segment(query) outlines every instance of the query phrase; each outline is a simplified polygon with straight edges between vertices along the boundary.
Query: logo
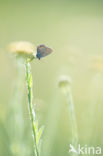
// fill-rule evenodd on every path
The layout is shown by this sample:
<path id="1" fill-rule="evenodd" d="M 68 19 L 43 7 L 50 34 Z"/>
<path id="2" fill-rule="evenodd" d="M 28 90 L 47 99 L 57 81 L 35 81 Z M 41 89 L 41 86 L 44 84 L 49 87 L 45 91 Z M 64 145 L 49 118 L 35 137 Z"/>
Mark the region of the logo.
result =
<path id="1" fill-rule="evenodd" d="M 89 155 L 93 154 L 94 155 L 98 155 L 102 154 L 102 150 L 101 147 L 97 146 L 99 147 L 94 147 L 92 146 L 90 147 L 86 145 L 84 146 L 80 146 L 82 145 L 78 144 L 77 149 L 71 144 L 70 143 L 69 152 L 70 153 L 74 153 L 79 155 L 82 154 L 83 156 L 83 154 L 87 155 L 85 154 Z"/>

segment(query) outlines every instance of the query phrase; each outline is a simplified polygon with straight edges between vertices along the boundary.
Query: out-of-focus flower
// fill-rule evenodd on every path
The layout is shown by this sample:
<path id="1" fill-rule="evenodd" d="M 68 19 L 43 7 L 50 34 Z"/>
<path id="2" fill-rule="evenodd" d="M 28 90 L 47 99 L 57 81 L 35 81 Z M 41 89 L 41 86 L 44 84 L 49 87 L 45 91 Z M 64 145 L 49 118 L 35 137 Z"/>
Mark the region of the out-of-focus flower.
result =
<path id="1" fill-rule="evenodd" d="M 59 80 L 58 83 L 59 88 L 61 88 L 61 89 L 65 94 L 66 91 L 70 86 L 72 82 L 72 81 L 71 77 L 64 75 L 62 75 Z"/>
<path id="2" fill-rule="evenodd" d="M 25 41 L 20 41 L 18 42 L 12 42 L 12 43 L 8 45 L 8 51 L 9 51 L 14 54 L 18 56 L 19 57 L 28 58 L 32 58 L 30 59 L 35 58 L 36 58 L 36 48 L 37 50 L 36 46 L 29 42 Z"/>
<path id="3" fill-rule="evenodd" d="M 93 58 L 92 56 L 90 63 L 89 68 L 95 71 L 102 72 L 103 72 L 103 56 L 94 56 Z"/>

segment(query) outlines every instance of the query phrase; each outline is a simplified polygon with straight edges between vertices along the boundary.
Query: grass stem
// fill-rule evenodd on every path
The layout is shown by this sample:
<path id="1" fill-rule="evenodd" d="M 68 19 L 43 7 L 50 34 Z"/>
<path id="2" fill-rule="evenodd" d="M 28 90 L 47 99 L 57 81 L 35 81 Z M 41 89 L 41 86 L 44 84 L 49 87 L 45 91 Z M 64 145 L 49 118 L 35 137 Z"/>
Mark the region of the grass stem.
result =
<path id="1" fill-rule="evenodd" d="M 65 96 L 67 103 L 66 101 L 67 105 L 69 114 L 70 125 L 72 133 L 72 143 L 71 143 L 73 148 L 74 148 L 75 151 L 72 151 L 72 156 L 78 156 L 77 148 L 78 142 L 78 137 L 77 124 L 75 114 L 75 112 L 73 98 L 71 88 L 71 78 L 64 75 L 65 76 L 61 76 L 61 77 L 58 84 L 62 91 L 62 92 Z M 71 152 L 71 149 L 68 151 Z"/>
<path id="2" fill-rule="evenodd" d="M 66 91 L 66 97 L 68 105 L 68 108 L 70 121 L 72 132 L 72 144 L 75 149 L 77 149 L 78 139 L 77 122 L 76 124 L 76 121 L 75 112 L 73 99 L 71 89 L 69 86 Z M 73 153 L 73 156 L 77 156 L 78 154 L 77 153 Z"/>
<path id="3" fill-rule="evenodd" d="M 26 71 L 25 69 L 26 73 L 26 82 L 28 94 L 28 105 L 30 117 L 32 128 L 33 137 L 34 143 L 35 156 L 39 156 L 39 152 L 38 147 L 36 141 L 37 143 L 36 139 L 36 135 L 37 136 L 36 132 L 35 121 L 36 123 L 35 117 L 35 113 L 33 109 L 32 100 L 33 96 L 32 89 L 32 79 L 31 68 L 30 63 L 26 61 L 25 65 Z"/>

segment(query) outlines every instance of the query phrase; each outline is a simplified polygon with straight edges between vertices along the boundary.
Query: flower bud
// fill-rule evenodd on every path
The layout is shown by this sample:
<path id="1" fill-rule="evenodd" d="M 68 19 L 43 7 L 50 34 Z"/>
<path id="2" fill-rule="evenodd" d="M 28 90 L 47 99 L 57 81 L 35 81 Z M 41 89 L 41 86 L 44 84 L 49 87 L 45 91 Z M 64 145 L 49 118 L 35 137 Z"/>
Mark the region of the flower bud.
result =
<path id="1" fill-rule="evenodd" d="M 58 84 L 59 88 L 61 88 L 63 92 L 66 92 L 67 88 L 68 90 L 70 86 L 72 82 L 72 81 L 71 77 L 64 75 L 60 77 Z"/>

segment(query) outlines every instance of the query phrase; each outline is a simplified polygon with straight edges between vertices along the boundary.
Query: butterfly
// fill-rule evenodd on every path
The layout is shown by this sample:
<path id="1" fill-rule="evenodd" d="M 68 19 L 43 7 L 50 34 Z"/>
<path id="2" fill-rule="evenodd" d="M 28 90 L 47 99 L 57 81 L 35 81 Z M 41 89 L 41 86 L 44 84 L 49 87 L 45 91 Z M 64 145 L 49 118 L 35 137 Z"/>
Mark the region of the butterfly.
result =
<path id="1" fill-rule="evenodd" d="M 36 56 L 39 60 L 43 57 L 44 57 L 50 54 L 53 50 L 50 48 L 44 45 L 39 45 L 37 48 L 37 52 Z"/>

